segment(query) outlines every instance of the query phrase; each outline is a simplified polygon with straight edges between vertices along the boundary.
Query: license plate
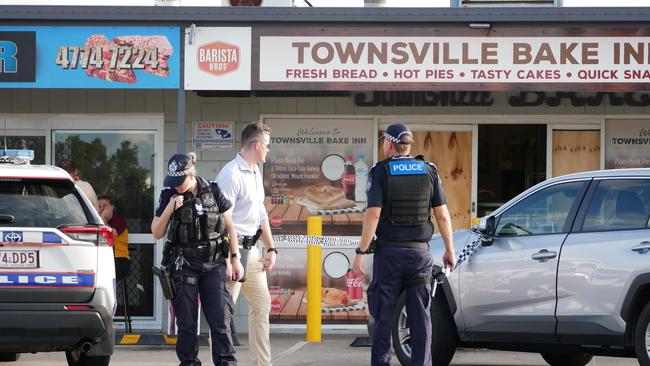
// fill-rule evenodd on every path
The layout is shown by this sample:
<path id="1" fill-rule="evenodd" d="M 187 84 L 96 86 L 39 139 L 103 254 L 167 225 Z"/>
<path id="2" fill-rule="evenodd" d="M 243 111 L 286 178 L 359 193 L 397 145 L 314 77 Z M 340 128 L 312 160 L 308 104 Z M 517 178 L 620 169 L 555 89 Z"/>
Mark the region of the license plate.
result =
<path id="1" fill-rule="evenodd" d="M 0 268 L 39 268 L 39 250 L 0 250 Z"/>

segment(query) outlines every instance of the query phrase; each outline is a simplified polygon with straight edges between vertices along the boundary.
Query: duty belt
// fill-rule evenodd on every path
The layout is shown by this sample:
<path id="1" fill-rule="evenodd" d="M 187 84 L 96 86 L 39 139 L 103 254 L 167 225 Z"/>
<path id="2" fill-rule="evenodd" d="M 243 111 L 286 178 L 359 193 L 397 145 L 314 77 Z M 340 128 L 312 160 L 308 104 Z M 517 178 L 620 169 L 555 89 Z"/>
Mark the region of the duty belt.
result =
<path id="1" fill-rule="evenodd" d="M 172 250 L 174 256 L 193 257 L 206 258 L 210 258 L 214 257 L 213 261 L 220 257 L 221 253 L 217 250 L 215 245 L 212 253 L 211 250 L 210 245 L 200 245 L 202 246 L 186 247 L 174 247 Z"/>
<path id="2" fill-rule="evenodd" d="M 427 243 L 412 241 L 399 242 L 387 241 L 377 241 L 377 248 L 388 247 L 398 247 L 409 248 L 420 249 L 425 251 L 429 251 L 429 244 Z"/>
<path id="3" fill-rule="evenodd" d="M 255 235 L 251 236 L 238 236 L 238 241 L 240 246 L 241 246 L 245 249 L 250 249 L 254 246 L 261 235 L 262 231 L 261 229 L 258 229 Z"/>

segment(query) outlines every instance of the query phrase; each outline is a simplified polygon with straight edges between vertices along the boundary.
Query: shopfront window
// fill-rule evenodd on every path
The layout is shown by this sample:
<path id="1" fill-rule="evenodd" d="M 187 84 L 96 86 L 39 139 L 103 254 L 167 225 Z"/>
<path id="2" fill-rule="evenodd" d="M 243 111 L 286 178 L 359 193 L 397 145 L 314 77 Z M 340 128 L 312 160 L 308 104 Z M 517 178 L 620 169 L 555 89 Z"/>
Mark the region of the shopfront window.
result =
<path id="1" fill-rule="evenodd" d="M 31 163 L 40 165 L 45 164 L 46 155 L 45 153 L 46 145 L 46 141 L 45 136 L 7 136 L 2 138 L 4 139 L 0 142 L 4 148 L 5 138 L 6 140 L 6 147 L 9 149 L 16 149 L 23 150 L 25 149 L 34 151 L 34 158 Z"/>
<path id="2" fill-rule="evenodd" d="M 130 316 L 153 316 L 153 286 L 151 268 L 153 264 L 155 242 L 151 236 L 150 225 L 153 217 L 154 203 L 154 181 L 155 131 L 112 131 L 98 130 L 78 131 L 54 130 L 52 141 L 54 162 L 69 158 L 75 162 L 81 179 L 87 181 L 92 185 L 98 196 L 110 196 L 117 207 L 117 213 L 126 220 L 129 233 L 129 254 L 131 258 L 131 264 L 127 281 L 127 292 Z M 118 316 L 123 313 L 122 302 L 122 292 L 118 291 Z"/>

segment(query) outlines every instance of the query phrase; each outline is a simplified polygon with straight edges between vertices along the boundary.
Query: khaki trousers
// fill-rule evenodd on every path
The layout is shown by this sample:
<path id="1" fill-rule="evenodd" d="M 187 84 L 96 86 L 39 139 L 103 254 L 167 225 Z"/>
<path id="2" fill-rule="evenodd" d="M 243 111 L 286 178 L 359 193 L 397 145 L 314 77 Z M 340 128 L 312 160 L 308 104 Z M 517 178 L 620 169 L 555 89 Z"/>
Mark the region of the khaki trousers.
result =
<path id="1" fill-rule="evenodd" d="M 267 277 L 266 272 L 262 271 L 263 265 L 259 260 L 260 256 L 258 247 L 253 247 L 250 251 L 248 258 L 247 278 L 244 283 L 229 281 L 228 284 L 234 301 L 236 302 L 241 289 L 249 305 L 249 346 L 251 354 L 252 366 L 268 366 L 272 365 L 269 335 L 269 319 L 271 308 L 271 300 L 267 282 Z"/>

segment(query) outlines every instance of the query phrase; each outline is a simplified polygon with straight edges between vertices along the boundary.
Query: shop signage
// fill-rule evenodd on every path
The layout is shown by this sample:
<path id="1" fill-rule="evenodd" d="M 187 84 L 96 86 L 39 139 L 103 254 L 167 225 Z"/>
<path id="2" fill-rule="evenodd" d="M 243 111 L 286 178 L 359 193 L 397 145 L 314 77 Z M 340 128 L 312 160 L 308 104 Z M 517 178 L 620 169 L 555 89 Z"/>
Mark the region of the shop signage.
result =
<path id="1" fill-rule="evenodd" d="M 306 222 L 309 215 L 325 215 L 323 226 L 323 235 L 360 235 L 363 215 L 366 205 L 366 189 L 368 169 L 373 160 L 373 144 L 376 139 L 372 119 L 288 118 L 286 119 L 268 119 L 264 121 L 273 129 L 269 151 L 264 166 L 264 181 L 269 211 L 273 232 L 279 234 L 306 234 Z"/>
<path id="2" fill-rule="evenodd" d="M 631 168 L 645 168 L 650 167 L 650 120 L 646 119 L 612 119 L 606 120 L 605 127 L 605 169 Z"/>
<path id="3" fill-rule="evenodd" d="M 28 82 L 24 80 L 0 84 L 0 87 L 13 88 L 73 88 L 96 89 L 110 88 L 123 89 L 140 88 L 167 89 L 179 87 L 180 57 L 180 29 L 176 27 L 114 27 L 102 26 L 94 27 L 60 26 L 58 27 L 0 27 L 0 31 L 15 32 L 31 32 L 35 34 L 35 54 L 31 54 L 31 62 L 36 64 L 35 78 Z"/>
<path id="4" fill-rule="evenodd" d="M 373 92 L 360 92 L 355 95 L 355 105 L 361 107 L 388 106 L 491 106 L 494 102 L 490 92 L 486 91 L 481 92 L 453 91 L 445 91 L 441 92 L 429 91 L 375 91 Z"/>
<path id="5" fill-rule="evenodd" d="M 474 91 L 470 92 L 466 91 L 375 91 L 373 92 L 359 92 L 354 95 L 355 105 L 359 107 L 373 107 L 377 106 L 390 107 L 408 107 L 421 106 L 426 107 L 435 106 L 484 107 L 494 105 L 494 100 L 489 91 Z M 511 96 L 508 100 L 509 105 L 513 107 L 528 107 L 545 105 L 549 107 L 556 107 L 562 104 L 563 100 L 567 100 L 573 107 L 594 106 L 600 106 L 605 103 L 612 106 L 624 106 L 641 107 L 650 106 L 650 93 L 636 92 L 627 92 L 623 93 L 609 92 L 586 93 L 566 92 L 520 92 L 519 94 Z"/>
<path id="6" fill-rule="evenodd" d="M 194 27 L 186 29 L 185 44 L 185 89 L 190 90 L 251 90 L 251 28 L 243 27 Z"/>
<path id="7" fill-rule="evenodd" d="M 277 88 L 278 83 L 304 89 L 377 89 L 379 85 L 388 89 L 424 89 L 431 90 L 433 85 L 452 90 L 502 90 L 507 84 L 512 88 L 525 88 L 536 90 L 570 86 L 576 90 L 638 90 L 639 85 L 650 84 L 650 37 L 630 31 L 630 37 L 619 34 L 614 38 L 604 34 L 578 37 L 562 36 L 569 31 L 554 30 L 544 34 L 522 34 L 521 30 L 505 29 L 497 33 L 514 36 L 467 36 L 467 30 L 458 30 L 459 35 L 447 35 L 425 30 L 341 29 L 303 30 L 274 35 L 272 29 L 256 29 L 254 39 L 259 45 L 259 62 L 254 69 L 260 69 L 254 88 L 268 89 Z"/>
<path id="8" fill-rule="evenodd" d="M 10 32 L 0 31 L 0 82 L 33 82 L 35 79 L 35 32 L 28 31 L 22 32 Z"/>
<path id="9" fill-rule="evenodd" d="M 192 145 L 194 150 L 233 150 L 234 146 L 234 122 L 194 122 L 193 126 Z"/>
<path id="10" fill-rule="evenodd" d="M 535 92 L 520 92 L 519 95 L 513 96 L 509 98 L 509 105 L 515 107 L 524 107 L 545 105 L 551 107 L 559 106 L 565 99 L 569 101 L 573 107 L 592 106 L 599 106 L 606 102 L 612 106 L 621 106 L 625 105 L 639 107 L 650 106 L 650 93 L 630 92 L 623 93 L 607 92 L 601 92 L 584 95 L 580 95 L 574 92 L 559 92 L 555 93 Z"/>

